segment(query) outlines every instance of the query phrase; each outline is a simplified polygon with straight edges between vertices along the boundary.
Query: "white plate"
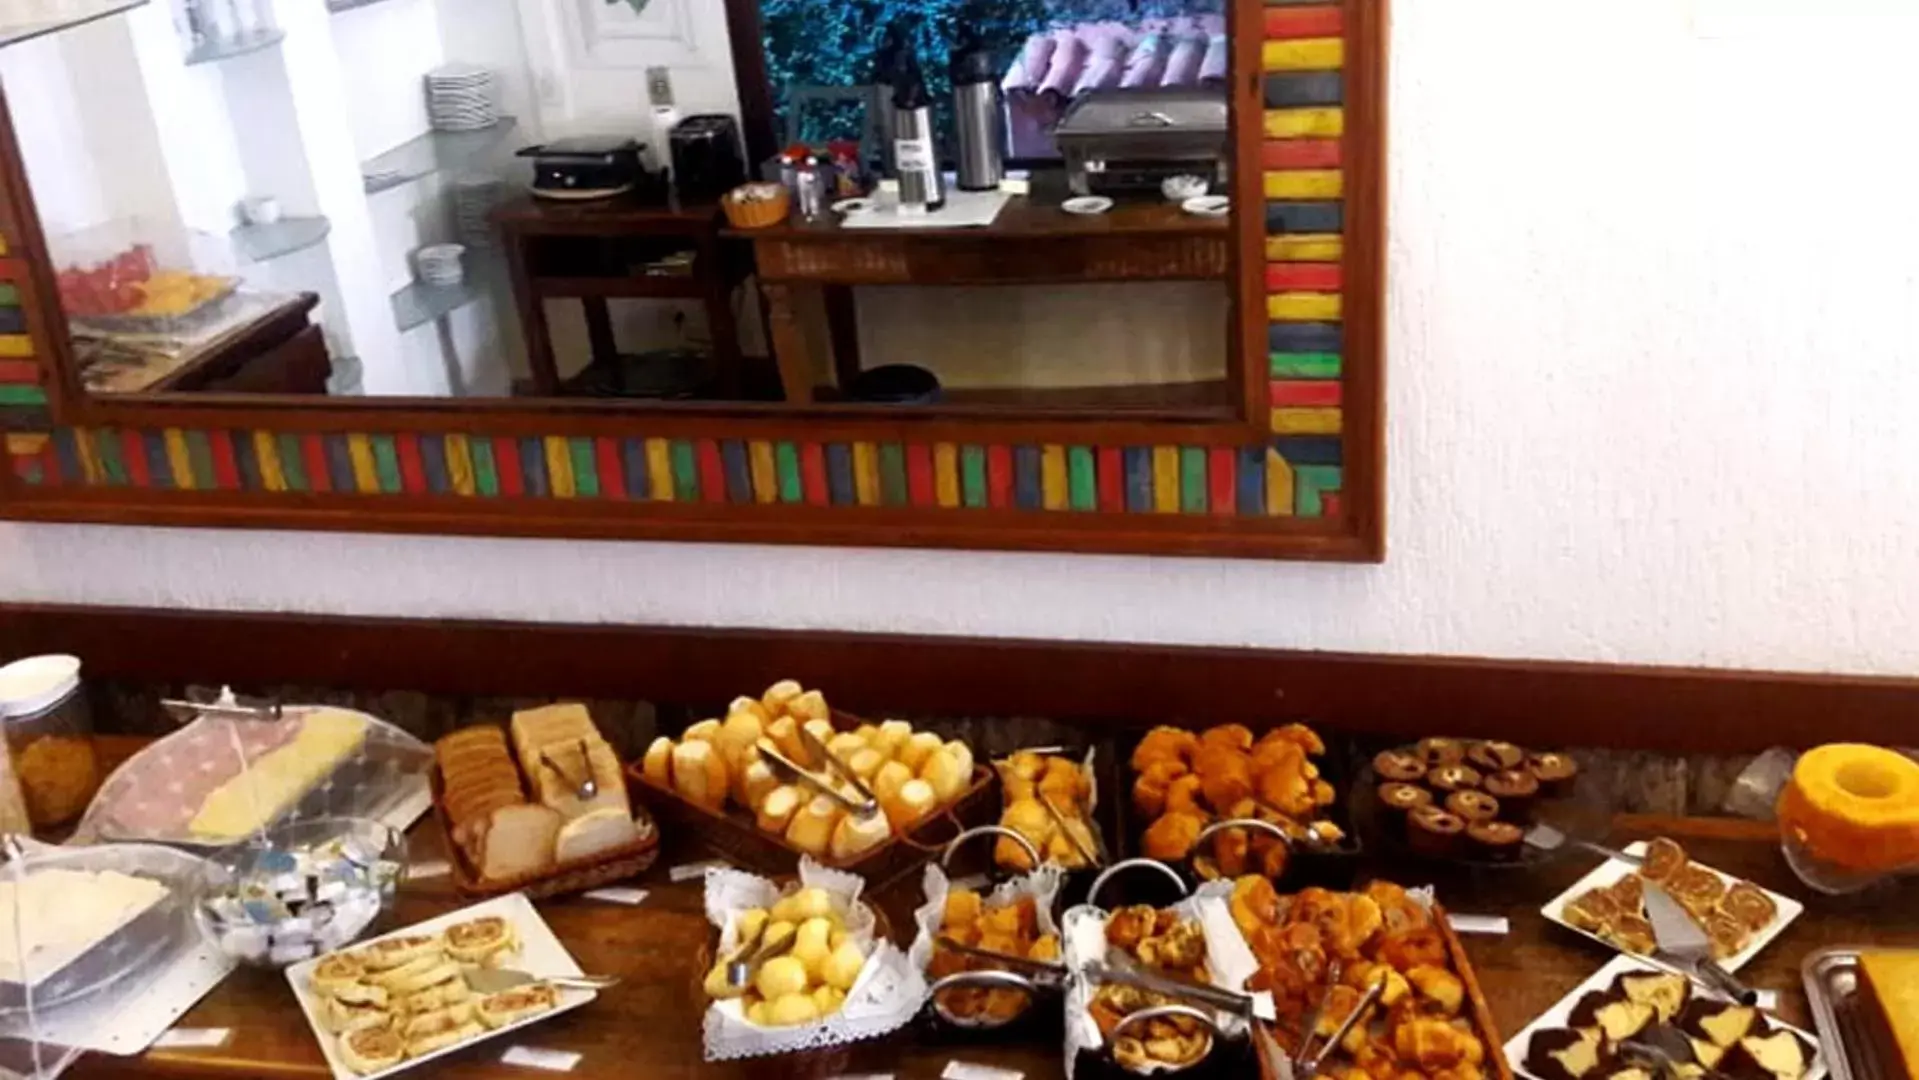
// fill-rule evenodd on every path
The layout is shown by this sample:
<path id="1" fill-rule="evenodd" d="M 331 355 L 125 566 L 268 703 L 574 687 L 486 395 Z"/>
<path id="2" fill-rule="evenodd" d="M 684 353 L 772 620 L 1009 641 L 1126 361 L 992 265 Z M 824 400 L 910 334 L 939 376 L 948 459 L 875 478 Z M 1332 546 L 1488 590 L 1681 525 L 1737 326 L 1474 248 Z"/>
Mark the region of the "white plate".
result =
<path id="1" fill-rule="evenodd" d="M 1080 196 L 1065 200 L 1061 205 L 1061 209 L 1068 213 L 1085 216 L 1102 214 L 1112 209 L 1114 202 L 1111 198 L 1103 196 Z"/>
<path id="2" fill-rule="evenodd" d="M 440 932 L 455 924 L 486 916 L 502 916 L 517 932 L 523 945 L 510 966 L 536 974 L 552 976 L 579 975 L 583 972 L 523 893 L 512 893 L 410 926 L 372 940 L 411 934 Z M 389 1076 L 531 1024 L 538 1023 L 587 1004 L 598 996 L 594 990 L 559 989 L 560 1004 L 554 1009 L 481 1034 L 460 1043 L 361 1077 L 347 1066 L 336 1049 L 336 1037 L 328 1031 L 319 1011 L 322 1000 L 311 989 L 311 973 L 324 957 L 302 962 L 286 970 L 286 976 L 336 1080 L 369 1080 Z M 342 951 L 351 952 L 371 942 L 360 942 Z"/>
<path id="3" fill-rule="evenodd" d="M 1515 1074 L 1533 1080 L 1539 1079 L 1524 1070 L 1523 1063 L 1533 1034 L 1538 1030 L 1569 1027 L 1570 1014 L 1583 995 L 1596 990 L 1606 990 L 1620 974 L 1630 972 L 1652 972 L 1661 970 L 1659 966 L 1633 956 L 1619 954 L 1585 981 L 1509 1040 L 1502 1049 Z M 1821 1080 L 1828 1072 L 1818 1038 L 1805 1030 L 1783 1022 L 1768 1012 L 1763 1015 L 1775 1026 L 1793 1031 L 1814 1048 L 1815 1056 L 1803 1080 Z M 1692 993 L 1713 1000 L 1729 1000 L 1725 996 L 1704 987 L 1695 981 L 1691 986 Z"/>
<path id="4" fill-rule="evenodd" d="M 1222 217 L 1227 215 L 1231 210 L 1230 197 L 1223 195 L 1200 195 L 1184 200 L 1180 205 L 1183 212 L 1204 217 Z"/>
<path id="5" fill-rule="evenodd" d="M 1617 948 L 1596 935 L 1573 926 L 1564 918 L 1564 909 L 1571 900 L 1597 887 L 1609 886 L 1637 869 L 1630 864 L 1610 858 L 1545 905 L 1540 912 L 1547 919 L 1609 946 Z M 1748 963 L 1805 910 L 1802 904 L 1788 897 L 1762 889 L 1777 907 L 1777 915 L 1771 924 L 1752 936 L 1743 950 L 1720 962 L 1727 972 L 1735 972 Z M 1647 846 L 1645 842 L 1637 842 L 1623 849 L 1624 853 L 1636 857 L 1643 856 Z M 1729 886 L 1740 879 L 1707 866 Z M 1641 958 L 1668 970 L 1676 969 L 1653 958 Z"/>

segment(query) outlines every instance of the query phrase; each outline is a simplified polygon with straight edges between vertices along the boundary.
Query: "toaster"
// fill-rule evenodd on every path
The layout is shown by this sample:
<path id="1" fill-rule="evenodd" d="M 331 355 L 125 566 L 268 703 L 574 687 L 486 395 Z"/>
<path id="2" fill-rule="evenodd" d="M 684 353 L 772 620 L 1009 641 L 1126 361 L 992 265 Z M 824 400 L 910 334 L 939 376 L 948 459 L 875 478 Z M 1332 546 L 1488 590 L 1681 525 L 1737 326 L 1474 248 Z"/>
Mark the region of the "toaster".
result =
<path id="1" fill-rule="evenodd" d="M 738 124 L 731 115 L 706 114 L 688 117 L 674 127 L 669 136 L 673 183 L 681 198 L 688 201 L 710 201 L 746 182 L 747 172 Z"/>

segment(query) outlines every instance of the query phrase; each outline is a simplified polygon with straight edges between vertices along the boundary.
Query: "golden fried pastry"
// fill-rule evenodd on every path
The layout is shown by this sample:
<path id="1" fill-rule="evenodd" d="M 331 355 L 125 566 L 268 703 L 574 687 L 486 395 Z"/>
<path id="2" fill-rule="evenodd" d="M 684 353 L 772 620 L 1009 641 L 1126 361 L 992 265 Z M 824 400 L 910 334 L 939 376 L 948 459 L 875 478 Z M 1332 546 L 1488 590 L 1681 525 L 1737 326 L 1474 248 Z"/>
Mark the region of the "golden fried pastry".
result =
<path id="1" fill-rule="evenodd" d="M 1444 967 L 1428 965 L 1415 967 L 1405 972 L 1406 979 L 1424 1001 L 1435 1007 L 1438 1012 L 1448 1017 L 1458 1015 L 1462 1009 L 1465 993 L 1464 985 L 1460 978 Z"/>
<path id="2" fill-rule="evenodd" d="M 1278 923 L 1280 915 L 1280 900 L 1270 878 L 1255 875 L 1240 877 L 1235 883 L 1228 905 L 1236 924 L 1249 939 L 1258 928 Z"/>
<path id="3" fill-rule="evenodd" d="M 1199 779 L 1200 792 L 1209 806 L 1222 811 L 1252 796 L 1254 792 L 1252 760 L 1249 754 L 1215 743 L 1202 745 L 1195 758 L 1194 773 Z"/>
<path id="4" fill-rule="evenodd" d="M 1609 932 L 1612 926 L 1622 913 L 1613 894 L 1604 889 L 1595 889 L 1569 900 L 1565 905 L 1561 915 L 1568 924 L 1578 929 L 1603 936 Z"/>
<path id="5" fill-rule="evenodd" d="M 1452 1068 L 1467 1060 L 1470 1044 L 1478 1043 L 1477 1038 L 1457 1028 L 1446 1019 L 1418 1017 L 1398 1026 L 1394 1033 L 1394 1051 L 1401 1061 L 1415 1065 L 1429 1075 L 1438 1071 Z M 1485 1049 L 1481 1043 L 1477 1050 L 1482 1058 Z"/>
<path id="6" fill-rule="evenodd" d="M 1402 931 L 1382 936 L 1377 948 L 1379 959 L 1403 973 L 1420 966 L 1445 966 L 1449 962 L 1444 942 L 1437 930 L 1427 928 Z"/>
<path id="7" fill-rule="evenodd" d="M 1227 724 L 1209 728 L 1200 734 L 1199 743 L 1202 748 L 1209 745 L 1220 745 L 1241 751 L 1250 751 L 1254 743 L 1253 733 L 1242 724 Z"/>
<path id="8" fill-rule="evenodd" d="M 1142 851 L 1147 857 L 1169 862 L 1180 862 L 1188 858 L 1199 835 L 1207 823 L 1203 817 L 1193 812 L 1170 810 L 1148 828 L 1142 838 Z"/>
<path id="9" fill-rule="evenodd" d="M 1688 864 L 1689 858 L 1682 846 L 1670 839 L 1661 837 L 1648 842 L 1639 873 L 1649 881 L 1663 885 Z"/>
<path id="10" fill-rule="evenodd" d="M 1380 908 L 1384 930 L 1389 933 L 1397 933 L 1407 930 L 1428 928 L 1431 924 L 1431 917 L 1428 909 L 1416 901 L 1399 885 L 1381 880 L 1376 880 L 1366 885 L 1365 894 L 1373 899 Z"/>
<path id="11" fill-rule="evenodd" d="M 1165 807 L 1165 813 L 1187 813 L 1203 819 L 1210 819 L 1211 813 L 1201 800 L 1201 779 L 1195 774 L 1186 774 L 1174 780 L 1168 785 Z"/>
<path id="12" fill-rule="evenodd" d="M 1186 730 L 1168 726 L 1160 726 L 1150 730 L 1135 749 L 1130 762 L 1132 769 L 1138 773 L 1143 773 L 1154 764 L 1161 761 L 1175 761 L 1183 765 L 1188 763 L 1199 742 L 1198 737 Z"/>
<path id="13" fill-rule="evenodd" d="M 1089 789 L 1089 782 L 1081 766 L 1065 758 L 1053 757 L 1046 759 L 1043 774 L 1037 782 L 1037 790 L 1052 800 L 1055 806 L 1063 812 L 1075 809 L 1082 803 Z"/>
<path id="14" fill-rule="evenodd" d="M 1143 819 L 1156 818 L 1165 811 L 1168 788 L 1172 782 L 1190 771 L 1182 760 L 1163 760 L 1155 763 L 1142 772 L 1135 782 L 1133 790 L 1133 806 Z"/>
<path id="15" fill-rule="evenodd" d="M 1308 726 L 1298 723 L 1291 723 L 1264 733 L 1255 744 L 1254 749 L 1256 755 L 1261 745 L 1276 743 L 1289 743 L 1297 747 L 1308 756 L 1320 756 L 1326 752 L 1326 747 L 1320 736 Z"/>
<path id="16" fill-rule="evenodd" d="M 1716 872 L 1696 864 L 1689 864 L 1673 874 L 1665 884 L 1667 891 L 1697 919 L 1702 919 L 1716 908 L 1728 890 L 1726 883 Z"/>
<path id="17" fill-rule="evenodd" d="M 1105 928 L 1106 937 L 1109 945 L 1131 951 L 1152 931 L 1157 913 L 1154 908 L 1142 904 L 1119 908 L 1108 918 Z"/>

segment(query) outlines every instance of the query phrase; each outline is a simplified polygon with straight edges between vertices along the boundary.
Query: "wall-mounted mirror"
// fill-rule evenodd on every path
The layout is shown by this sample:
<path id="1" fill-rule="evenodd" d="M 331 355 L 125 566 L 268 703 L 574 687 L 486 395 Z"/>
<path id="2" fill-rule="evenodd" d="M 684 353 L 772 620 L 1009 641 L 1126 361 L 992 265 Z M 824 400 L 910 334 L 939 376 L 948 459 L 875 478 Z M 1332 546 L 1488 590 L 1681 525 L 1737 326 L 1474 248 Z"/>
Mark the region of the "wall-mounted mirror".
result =
<path id="1" fill-rule="evenodd" d="M 566 398 L 641 403 L 858 404 L 1231 420 L 1246 410 L 1231 338 L 1229 44 L 1222 0 L 750 1 L 731 14 L 759 26 L 760 71 L 741 96 L 769 96 L 774 114 L 739 121 L 729 103 L 683 102 L 675 66 L 726 61 L 728 22 L 684 0 L 389 0 L 303 4 L 265 0 L 159 0 L 125 14 L 0 52 L 25 169 L 53 263 L 77 381 L 89 396 L 255 393 L 329 398 Z M 618 47 L 622 58 L 594 78 L 625 83 L 627 113 L 602 116 L 570 105 L 587 80 L 572 63 Z M 781 224 L 728 220 L 716 200 L 753 178 L 790 210 Z M 895 140 L 916 121 L 932 167 L 900 169 Z M 566 42 L 528 35 L 557 13 Z M 927 194 L 903 175 L 931 177 Z"/>
<path id="2" fill-rule="evenodd" d="M 1382 279 L 1384 7 L 1375 0 L 35 0 L 50 18 L 0 31 L 0 417 L 11 467 L 0 483 L 7 515 L 101 519 L 1374 558 L 1381 554 L 1379 313 Z"/>

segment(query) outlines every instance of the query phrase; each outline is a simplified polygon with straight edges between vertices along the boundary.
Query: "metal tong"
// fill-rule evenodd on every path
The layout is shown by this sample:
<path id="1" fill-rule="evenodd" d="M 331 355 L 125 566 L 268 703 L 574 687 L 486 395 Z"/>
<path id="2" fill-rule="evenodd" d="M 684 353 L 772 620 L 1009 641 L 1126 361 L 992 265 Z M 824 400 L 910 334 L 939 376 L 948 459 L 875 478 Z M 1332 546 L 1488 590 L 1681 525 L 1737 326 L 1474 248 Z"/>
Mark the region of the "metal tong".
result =
<path id="1" fill-rule="evenodd" d="M 284 708 L 279 702 L 270 702 L 260 705 L 244 705 L 235 700 L 207 703 L 188 700 L 162 699 L 159 705 L 177 721 L 186 722 L 202 716 L 217 716 L 231 719 L 261 721 L 278 721 L 284 717 Z"/>
<path id="2" fill-rule="evenodd" d="M 1054 804 L 1049 796 L 1039 791 L 1036 796 L 1052 819 L 1058 832 L 1066 836 L 1072 846 L 1081 857 L 1088 868 L 1097 869 L 1103 866 L 1098 854 L 1090 850 L 1073 829 L 1068 828 L 1064 815 Z"/>
<path id="3" fill-rule="evenodd" d="M 567 772 L 543 747 L 540 752 L 540 759 L 545 766 L 551 769 L 566 783 L 574 786 L 576 798 L 584 802 L 596 798 L 598 791 L 597 783 L 592 773 L 592 767 L 587 740 L 581 737 L 577 742 L 581 762 L 585 770 L 584 778 L 576 781 Z"/>
<path id="4" fill-rule="evenodd" d="M 849 798 L 833 778 L 816 773 L 794 762 L 781 753 L 770 739 L 762 737 L 756 744 L 760 755 L 783 781 L 800 784 L 828 797 L 849 813 L 865 818 L 880 811 L 877 797 L 843 761 L 829 751 L 818 738 L 801 728 L 801 737 L 808 750 L 818 756 L 854 790 L 858 798 Z"/>
<path id="5" fill-rule="evenodd" d="M 1299 1051 L 1293 1062 L 1295 1076 L 1301 1080 L 1314 1076 L 1325 1061 L 1383 992 L 1386 980 L 1384 976 L 1375 979 L 1348 1015 L 1315 1053 L 1309 1052 L 1324 1006 L 1333 986 L 1337 984 L 1337 973 L 1335 969 L 1329 973 L 1327 989 L 1303 1033 Z"/>
<path id="6" fill-rule="evenodd" d="M 1126 985 L 1176 999 L 1197 1002 L 1233 1013 L 1248 1020 L 1259 1019 L 1270 1021 L 1276 1019 L 1275 1007 L 1269 995 L 1250 994 L 1175 978 L 1134 966 L 1117 966 L 1110 964 L 1093 964 L 1086 969 L 1087 976 L 1096 982 Z"/>
<path id="7" fill-rule="evenodd" d="M 1059 962 L 1034 959 L 963 944 L 949 936 L 941 935 L 936 940 L 939 947 L 961 954 L 974 957 L 1012 968 L 1019 968 L 1042 977 L 1042 981 L 1055 982 L 1063 980 L 1068 972 L 1065 965 Z"/>

